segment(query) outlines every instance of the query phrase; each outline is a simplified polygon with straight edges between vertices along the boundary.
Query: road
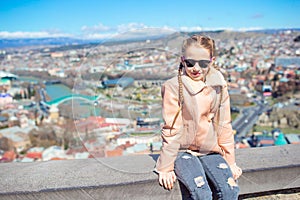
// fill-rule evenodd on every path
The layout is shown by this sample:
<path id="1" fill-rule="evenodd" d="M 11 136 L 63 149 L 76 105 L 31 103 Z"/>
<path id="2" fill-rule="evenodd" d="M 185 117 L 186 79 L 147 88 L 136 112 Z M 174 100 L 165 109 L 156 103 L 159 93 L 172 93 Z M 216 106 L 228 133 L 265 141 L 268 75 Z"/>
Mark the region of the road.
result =
<path id="1" fill-rule="evenodd" d="M 44 115 L 48 115 L 48 108 L 41 102 L 46 102 L 46 93 L 45 89 L 40 87 L 39 89 L 40 99 L 41 99 L 39 103 L 38 101 L 37 107 L 40 112 Z"/>
<path id="2" fill-rule="evenodd" d="M 257 121 L 259 116 L 269 108 L 269 106 L 260 101 L 256 101 L 255 104 L 257 105 L 246 108 L 242 109 L 242 110 L 236 120 L 232 123 L 233 129 L 234 129 L 238 132 L 236 132 L 237 137 L 236 140 L 238 140 L 238 141 L 247 134 L 249 130 L 251 130 L 253 126 L 256 122 Z"/>

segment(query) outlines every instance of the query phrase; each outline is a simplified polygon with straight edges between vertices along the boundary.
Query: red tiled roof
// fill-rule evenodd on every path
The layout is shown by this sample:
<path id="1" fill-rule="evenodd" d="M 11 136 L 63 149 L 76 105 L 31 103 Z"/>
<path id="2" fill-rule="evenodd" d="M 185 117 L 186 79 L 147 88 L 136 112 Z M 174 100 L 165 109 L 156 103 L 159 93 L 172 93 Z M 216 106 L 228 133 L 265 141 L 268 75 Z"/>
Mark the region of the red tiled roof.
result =
<path id="1" fill-rule="evenodd" d="M 83 148 L 73 149 L 68 149 L 66 152 L 67 155 L 72 155 L 76 153 L 79 153 L 86 152 L 86 149 L 82 147 Z"/>
<path id="2" fill-rule="evenodd" d="M 128 141 L 125 142 L 127 143 L 117 146 L 116 149 L 122 149 L 123 150 L 129 147 L 134 146 L 134 144 L 130 144 L 130 142 Z"/>
<path id="3" fill-rule="evenodd" d="M 99 150 L 97 151 L 89 151 L 90 155 L 89 154 L 88 158 L 96 158 L 105 157 L 105 153 L 104 150 Z"/>
<path id="4" fill-rule="evenodd" d="M 123 154 L 123 150 L 119 148 L 118 149 L 110 150 L 106 151 L 106 156 L 109 157 L 118 156 L 122 156 Z"/>
<path id="5" fill-rule="evenodd" d="M 240 86 L 236 83 L 228 83 L 228 86 L 231 88 L 238 88 Z"/>
<path id="6" fill-rule="evenodd" d="M 291 142 L 291 144 L 300 144 L 300 142 Z"/>
<path id="7" fill-rule="evenodd" d="M 245 144 L 239 142 L 239 143 L 236 144 L 236 148 L 249 148 L 249 146 Z"/>
<path id="8" fill-rule="evenodd" d="M 105 122 L 105 118 L 101 117 L 91 116 L 83 120 L 79 120 L 75 122 L 78 131 L 82 132 L 90 130 L 93 130 L 99 128 L 107 127 L 112 126 L 122 126 L 126 124 L 114 123 Z"/>
<path id="9" fill-rule="evenodd" d="M 102 127 L 115 126 L 123 125 L 125 124 L 111 123 L 103 123 L 98 126 Z"/>
<path id="10" fill-rule="evenodd" d="M 84 121 L 89 121 L 97 123 L 103 123 L 105 120 L 105 118 L 96 116 L 90 116 Z"/>
<path id="11" fill-rule="evenodd" d="M 6 159 L 10 161 L 13 161 L 16 157 L 17 156 L 15 152 L 13 151 L 7 151 L 3 154 L 2 159 Z"/>
<path id="12" fill-rule="evenodd" d="M 136 131 L 156 131 L 157 128 L 141 127 L 137 128 L 136 127 Z"/>
<path id="13" fill-rule="evenodd" d="M 263 144 L 274 144 L 274 141 L 272 140 L 260 140 L 260 142 L 258 143 Z"/>
<path id="14" fill-rule="evenodd" d="M 28 152 L 26 155 L 26 157 L 36 159 L 41 159 L 42 157 L 42 152 Z"/>
<path id="15" fill-rule="evenodd" d="M 66 160 L 66 158 L 54 157 L 49 160 Z"/>

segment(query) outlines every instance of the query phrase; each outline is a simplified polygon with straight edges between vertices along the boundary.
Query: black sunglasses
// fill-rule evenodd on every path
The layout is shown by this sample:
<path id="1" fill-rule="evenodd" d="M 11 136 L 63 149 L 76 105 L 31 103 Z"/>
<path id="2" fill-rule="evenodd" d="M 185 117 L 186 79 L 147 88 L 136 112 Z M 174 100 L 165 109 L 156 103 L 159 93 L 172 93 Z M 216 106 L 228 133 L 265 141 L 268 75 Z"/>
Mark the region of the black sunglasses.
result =
<path id="1" fill-rule="evenodd" d="M 198 64 L 201 68 L 207 68 L 209 65 L 211 61 L 209 60 L 197 60 L 189 59 L 185 59 L 184 62 L 186 63 L 187 67 L 194 67 L 194 66 L 197 62 Z"/>

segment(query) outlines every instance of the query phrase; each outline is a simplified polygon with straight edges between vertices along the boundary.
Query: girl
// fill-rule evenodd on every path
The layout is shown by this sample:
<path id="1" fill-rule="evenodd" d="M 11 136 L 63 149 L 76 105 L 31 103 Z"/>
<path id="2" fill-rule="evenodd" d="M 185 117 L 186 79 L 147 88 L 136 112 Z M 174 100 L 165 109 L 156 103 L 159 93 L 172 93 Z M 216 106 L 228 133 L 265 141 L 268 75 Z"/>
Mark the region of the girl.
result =
<path id="1" fill-rule="evenodd" d="M 235 163 L 234 146 L 234 139 L 231 125 L 230 106 L 229 96 L 227 86 L 223 76 L 219 71 L 212 66 L 215 60 L 215 47 L 214 40 L 208 37 L 199 35 L 195 35 L 183 41 L 181 61 L 178 72 L 178 76 L 166 81 L 162 87 L 162 112 L 164 123 L 162 130 L 163 147 L 160 156 L 157 161 L 155 170 L 159 175 L 159 183 L 167 189 L 172 189 L 176 178 L 186 186 L 190 193 L 192 199 L 212 199 L 213 196 L 219 199 L 225 199 L 232 200 L 238 198 L 239 188 L 235 181 L 243 172 Z"/>

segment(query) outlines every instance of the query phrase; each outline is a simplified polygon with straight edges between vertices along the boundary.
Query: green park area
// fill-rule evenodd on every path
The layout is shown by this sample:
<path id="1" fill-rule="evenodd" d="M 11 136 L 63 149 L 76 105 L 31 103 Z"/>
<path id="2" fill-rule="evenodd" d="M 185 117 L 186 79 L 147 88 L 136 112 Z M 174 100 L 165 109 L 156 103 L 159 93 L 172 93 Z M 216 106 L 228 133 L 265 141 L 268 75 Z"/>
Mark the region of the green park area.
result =
<path id="1" fill-rule="evenodd" d="M 300 134 L 300 129 L 292 128 L 279 128 L 282 132 L 284 134 Z M 253 129 L 253 131 L 258 132 L 266 131 L 270 132 L 274 129 L 275 129 L 274 127 L 262 126 L 255 126 Z"/>

